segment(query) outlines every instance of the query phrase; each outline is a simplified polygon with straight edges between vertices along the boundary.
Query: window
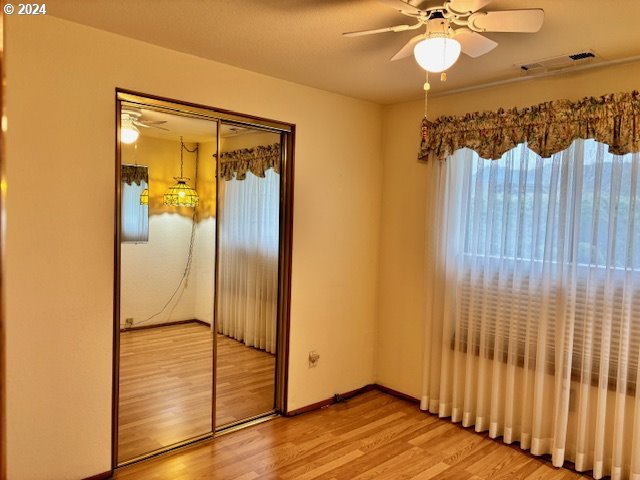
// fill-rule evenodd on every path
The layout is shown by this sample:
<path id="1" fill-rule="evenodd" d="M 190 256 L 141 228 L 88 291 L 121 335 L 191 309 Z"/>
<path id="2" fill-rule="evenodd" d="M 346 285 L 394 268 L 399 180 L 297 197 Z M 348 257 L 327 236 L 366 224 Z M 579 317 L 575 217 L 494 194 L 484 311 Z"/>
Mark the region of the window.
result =
<path id="1" fill-rule="evenodd" d="M 481 336 L 493 338 L 493 347 L 486 355 L 518 355 L 519 365 L 531 365 L 544 360 L 552 371 L 556 367 L 558 351 L 569 352 L 570 358 L 564 359 L 574 375 L 588 371 L 593 382 L 603 375 L 615 379 L 619 370 L 631 385 L 635 385 L 640 337 L 640 154 L 610 155 L 606 145 L 590 140 L 576 140 L 568 149 L 549 158 L 542 158 L 521 144 L 496 161 L 483 160 L 470 150 L 460 150 L 450 160 L 455 171 L 450 200 L 459 208 L 457 266 L 456 347 L 480 354 Z M 540 335 L 546 339 L 546 349 L 536 347 Z"/>
<path id="2" fill-rule="evenodd" d="M 496 161 L 482 160 L 474 153 L 465 201 L 469 214 L 466 225 L 464 250 L 466 254 L 500 258 L 578 262 L 576 264 L 640 271 L 640 256 L 629 250 L 629 241 L 640 248 L 640 229 L 632 227 L 640 221 L 640 216 L 635 204 L 638 200 L 638 166 L 631 155 L 615 156 L 608 153 L 606 145 L 589 140 L 577 142 L 569 149 L 550 158 L 541 158 L 522 144 Z M 627 234 L 636 236 L 628 239 Z"/>
<path id="3" fill-rule="evenodd" d="M 141 196 L 144 190 L 148 188 L 148 169 L 146 166 L 134 165 L 122 165 L 121 202 L 121 241 L 135 243 L 148 241 L 148 204 L 141 204 Z"/>

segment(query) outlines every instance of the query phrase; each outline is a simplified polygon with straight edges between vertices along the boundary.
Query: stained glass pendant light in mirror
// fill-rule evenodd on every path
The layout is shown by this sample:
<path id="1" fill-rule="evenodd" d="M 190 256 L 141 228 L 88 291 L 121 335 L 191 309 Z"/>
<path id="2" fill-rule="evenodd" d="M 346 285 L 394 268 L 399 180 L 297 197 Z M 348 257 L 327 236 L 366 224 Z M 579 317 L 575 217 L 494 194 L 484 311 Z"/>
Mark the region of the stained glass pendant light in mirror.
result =
<path id="1" fill-rule="evenodd" d="M 199 198 L 197 192 L 190 186 L 186 183 L 190 179 L 183 176 L 183 153 L 185 149 L 190 153 L 197 152 L 197 146 L 192 152 L 185 147 L 181 136 L 180 141 L 181 145 L 180 150 L 180 177 L 174 177 L 176 183 L 167 190 L 163 197 L 163 204 L 169 206 L 176 206 L 197 207 L 199 204 Z"/>
<path id="2" fill-rule="evenodd" d="M 140 205 L 148 205 L 149 201 L 149 189 L 147 188 L 145 188 L 142 192 L 140 196 Z"/>

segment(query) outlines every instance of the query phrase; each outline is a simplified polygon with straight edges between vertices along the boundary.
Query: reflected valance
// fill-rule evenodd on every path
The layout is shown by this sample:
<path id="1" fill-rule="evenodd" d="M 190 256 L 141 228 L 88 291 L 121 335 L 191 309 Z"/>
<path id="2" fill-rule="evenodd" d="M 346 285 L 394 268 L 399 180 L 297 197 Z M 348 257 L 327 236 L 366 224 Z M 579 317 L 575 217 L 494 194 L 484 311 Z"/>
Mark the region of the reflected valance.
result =
<path id="1" fill-rule="evenodd" d="M 135 184 L 140 185 L 144 182 L 148 184 L 148 167 L 141 165 L 132 165 L 123 164 L 121 167 L 121 181 L 129 185 Z"/>
<path id="2" fill-rule="evenodd" d="M 280 173 L 281 155 L 280 143 L 275 144 L 246 149 L 241 149 L 223 153 L 221 154 L 220 163 L 220 176 L 225 180 L 230 180 L 235 177 L 238 180 L 244 180 L 248 171 L 259 177 L 264 177 L 266 172 L 269 168 L 273 168 L 276 173 Z"/>
<path id="3" fill-rule="evenodd" d="M 631 92 L 610 94 L 599 97 L 588 97 L 575 102 L 564 100 L 551 101 L 524 108 L 471 113 L 463 116 L 444 116 L 431 123 L 425 118 L 422 122 L 420 151 L 418 156 L 420 160 L 445 159 L 459 149 L 467 147 L 475 151 L 484 159 L 498 159 L 507 151 L 522 143 L 527 143 L 529 148 L 545 158 L 566 149 L 577 138 L 594 139 L 609 146 L 609 151 L 614 154 L 624 154 L 640 151 L 640 92 Z"/>

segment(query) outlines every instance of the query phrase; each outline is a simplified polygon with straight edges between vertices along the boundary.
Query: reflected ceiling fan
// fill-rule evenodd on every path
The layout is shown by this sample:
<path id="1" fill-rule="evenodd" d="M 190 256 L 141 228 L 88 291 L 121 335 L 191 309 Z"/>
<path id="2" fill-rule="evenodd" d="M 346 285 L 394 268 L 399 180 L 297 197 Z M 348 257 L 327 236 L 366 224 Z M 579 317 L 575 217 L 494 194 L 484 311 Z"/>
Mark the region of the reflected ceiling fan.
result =
<path id="1" fill-rule="evenodd" d="M 167 131 L 171 131 L 167 128 L 159 126 L 168 122 L 167 121 L 161 120 L 145 120 L 143 117 L 143 112 L 139 109 L 127 106 L 122 108 L 121 115 L 121 139 L 122 143 L 130 144 L 136 141 L 140 135 L 139 127 L 146 128 L 153 128 Z"/>
<path id="2" fill-rule="evenodd" d="M 431 1 L 420 2 L 405 0 L 378 0 L 402 14 L 415 20 L 414 24 L 393 26 L 369 30 L 350 32 L 342 34 L 348 37 L 354 37 L 389 32 L 401 32 L 425 27 L 425 33 L 413 37 L 391 58 L 392 62 L 409 56 L 413 53 L 421 67 L 430 72 L 442 72 L 452 66 L 457 60 L 461 52 L 473 58 L 486 54 L 495 48 L 499 43 L 481 34 L 485 32 L 535 33 L 541 29 L 544 19 L 544 11 L 540 9 L 527 9 L 496 11 L 480 11 L 492 0 L 446 0 L 437 4 Z"/>

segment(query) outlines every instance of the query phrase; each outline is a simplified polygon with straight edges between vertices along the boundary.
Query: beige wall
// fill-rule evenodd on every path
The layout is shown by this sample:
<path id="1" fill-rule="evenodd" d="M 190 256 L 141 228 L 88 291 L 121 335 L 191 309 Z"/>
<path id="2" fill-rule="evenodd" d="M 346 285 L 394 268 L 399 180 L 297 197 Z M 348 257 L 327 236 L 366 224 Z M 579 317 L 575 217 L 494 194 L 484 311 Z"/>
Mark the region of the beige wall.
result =
<path id="1" fill-rule="evenodd" d="M 82 478 L 110 469 L 112 336 L 115 139 L 115 87 L 119 87 L 291 122 L 297 125 L 291 321 L 291 350 L 289 406 L 294 409 L 374 381 L 373 369 L 381 178 L 381 106 L 309 88 L 153 46 L 50 17 L 15 17 L 6 22 L 7 103 L 10 130 L 7 137 L 8 176 L 6 265 L 8 476 L 16 480 Z M 309 350 L 317 350 L 321 357 L 318 367 L 309 371 L 306 358 Z"/>
<path id="2" fill-rule="evenodd" d="M 421 390 L 424 316 L 426 307 L 423 293 L 429 286 L 424 283 L 423 273 L 425 228 L 429 228 L 429 219 L 425 219 L 426 173 L 425 165 L 417 161 L 420 122 L 424 112 L 424 102 L 421 100 L 384 107 L 383 116 L 383 174 L 379 296 L 378 307 L 379 316 L 376 355 L 376 379 L 379 383 L 419 398 Z M 493 110 L 500 107 L 525 106 L 562 98 L 576 100 L 586 96 L 594 96 L 640 88 L 640 64 L 636 63 L 568 75 L 550 77 L 489 89 L 429 99 L 429 111 L 431 120 L 441 115 L 456 115 L 482 110 Z"/>
<path id="3" fill-rule="evenodd" d="M 223 153 L 235 150 L 253 148 L 259 146 L 268 146 L 276 143 L 280 143 L 280 134 L 270 132 L 256 131 L 252 131 L 249 133 L 244 133 L 239 135 L 224 137 L 221 138 L 221 152 Z"/>

